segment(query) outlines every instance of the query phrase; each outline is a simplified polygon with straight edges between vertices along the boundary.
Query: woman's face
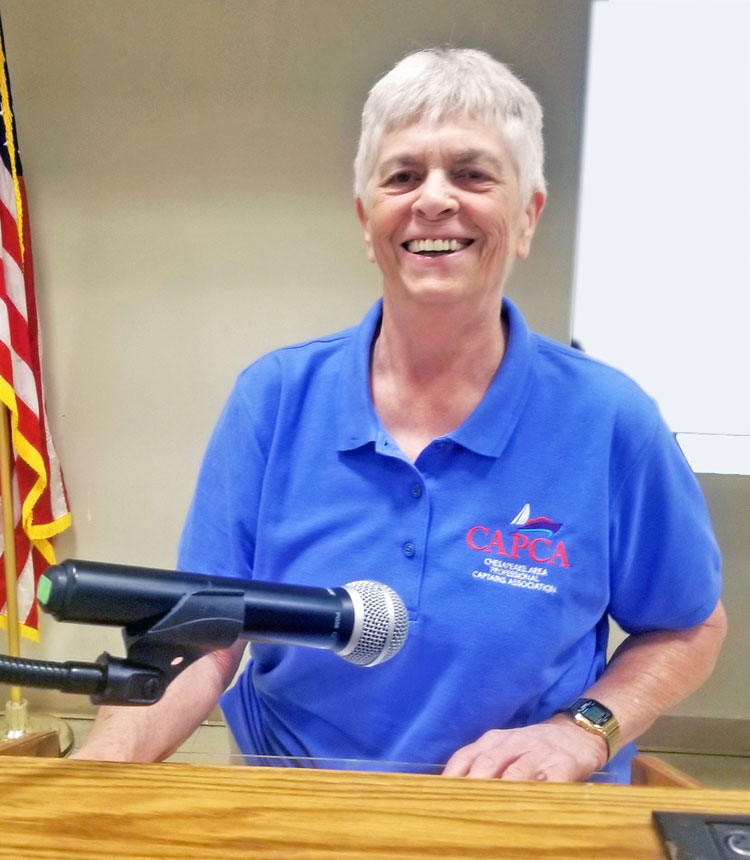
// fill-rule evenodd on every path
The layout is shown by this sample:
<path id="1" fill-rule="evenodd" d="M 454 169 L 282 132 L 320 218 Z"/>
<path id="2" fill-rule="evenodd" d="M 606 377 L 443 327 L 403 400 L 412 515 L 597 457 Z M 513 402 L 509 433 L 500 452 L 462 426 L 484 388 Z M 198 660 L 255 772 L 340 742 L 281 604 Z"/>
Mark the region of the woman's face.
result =
<path id="1" fill-rule="evenodd" d="M 456 121 L 434 126 L 415 124 L 385 134 L 369 185 L 369 210 L 360 199 L 356 202 L 369 258 L 378 264 L 384 276 L 384 290 L 391 299 L 441 304 L 465 301 L 486 303 L 488 310 L 497 306 L 514 259 L 527 257 L 536 225 L 544 204 L 544 195 L 537 191 L 527 203 L 521 200 L 516 166 L 497 132 L 472 121 Z"/>

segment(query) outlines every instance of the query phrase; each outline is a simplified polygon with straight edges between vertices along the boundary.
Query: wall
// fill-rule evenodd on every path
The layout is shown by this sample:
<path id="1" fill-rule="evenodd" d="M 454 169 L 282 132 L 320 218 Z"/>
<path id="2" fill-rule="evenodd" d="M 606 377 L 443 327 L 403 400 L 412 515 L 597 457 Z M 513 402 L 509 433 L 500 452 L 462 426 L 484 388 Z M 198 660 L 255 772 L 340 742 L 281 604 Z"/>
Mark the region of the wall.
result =
<path id="1" fill-rule="evenodd" d="M 729 620 L 729 631 L 715 671 L 707 683 L 692 696 L 673 709 L 674 715 L 743 720 L 735 747 L 740 746 L 750 756 L 750 685 L 747 681 L 747 660 L 750 653 L 750 583 L 748 577 L 748 559 L 750 555 L 750 531 L 747 526 L 750 515 L 750 476 L 705 474 L 698 477 L 707 501 L 722 554 L 724 578 L 724 600 Z"/>

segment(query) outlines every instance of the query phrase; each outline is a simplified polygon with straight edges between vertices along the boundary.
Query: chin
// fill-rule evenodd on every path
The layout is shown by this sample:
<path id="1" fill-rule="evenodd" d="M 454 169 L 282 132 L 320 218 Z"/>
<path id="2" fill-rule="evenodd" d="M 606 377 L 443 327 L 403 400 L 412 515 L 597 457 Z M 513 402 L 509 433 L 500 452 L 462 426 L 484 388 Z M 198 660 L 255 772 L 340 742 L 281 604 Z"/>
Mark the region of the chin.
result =
<path id="1" fill-rule="evenodd" d="M 404 295 L 414 302 L 425 305 L 448 306 L 469 303 L 474 306 L 487 300 L 490 295 L 494 297 L 498 296 L 499 290 L 478 289 L 475 287 L 453 281 L 429 281 L 417 283 L 405 283 L 398 292 Z"/>
<path id="2" fill-rule="evenodd" d="M 448 286 L 440 285 L 442 286 L 421 287 L 418 289 L 407 289 L 404 294 L 408 300 L 415 303 L 423 305 L 443 305 L 448 306 L 458 304 L 471 298 L 463 291 Z"/>

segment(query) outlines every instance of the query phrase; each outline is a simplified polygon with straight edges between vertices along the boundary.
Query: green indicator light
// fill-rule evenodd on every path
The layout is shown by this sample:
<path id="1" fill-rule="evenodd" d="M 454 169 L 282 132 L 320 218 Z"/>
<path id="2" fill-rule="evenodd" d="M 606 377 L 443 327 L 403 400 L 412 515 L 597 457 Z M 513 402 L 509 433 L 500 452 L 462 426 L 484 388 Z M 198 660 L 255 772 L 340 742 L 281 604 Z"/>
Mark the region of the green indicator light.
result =
<path id="1" fill-rule="evenodd" d="M 52 586 L 52 581 L 43 574 L 40 578 L 37 591 L 37 597 L 39 602 L 44 605 L 48 602 Z"/>

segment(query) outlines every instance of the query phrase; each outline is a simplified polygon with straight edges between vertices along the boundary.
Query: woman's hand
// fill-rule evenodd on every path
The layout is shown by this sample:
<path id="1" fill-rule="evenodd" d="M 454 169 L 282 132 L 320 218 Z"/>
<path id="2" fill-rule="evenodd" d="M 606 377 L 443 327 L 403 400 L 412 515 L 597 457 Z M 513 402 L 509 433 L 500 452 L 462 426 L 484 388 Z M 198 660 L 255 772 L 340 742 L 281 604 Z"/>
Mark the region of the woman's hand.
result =
<path id="1" fill-rule="evenodd" d="M 559 714 L 542 723 L 522 728 L 488 731 L 475 742 L 461 748 L 452 755 L 443 772 L 443 776 L 483 778 L 501 778 L 505 780 L 571 782 L 584 780 L 605 766 L 608 756 L 607 744 L 604 738 L 580 728 L 567 715 Z"/>

